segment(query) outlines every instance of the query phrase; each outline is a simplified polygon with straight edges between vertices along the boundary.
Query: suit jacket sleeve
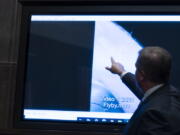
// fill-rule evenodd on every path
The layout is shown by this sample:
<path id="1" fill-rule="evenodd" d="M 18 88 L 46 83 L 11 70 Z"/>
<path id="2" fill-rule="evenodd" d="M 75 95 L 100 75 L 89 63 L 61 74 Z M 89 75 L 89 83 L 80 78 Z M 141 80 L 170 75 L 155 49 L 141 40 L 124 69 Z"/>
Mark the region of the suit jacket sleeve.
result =
<path id="1" fill-rule="evenodd" d="M 140 99 L 141 100 L 144 94 L 141 89 L 141 88 L 138 87 L 136 81 L 134 74 L 130 73 L 128 73 L 122 77 L 122 80 L 125 85 Z"/>

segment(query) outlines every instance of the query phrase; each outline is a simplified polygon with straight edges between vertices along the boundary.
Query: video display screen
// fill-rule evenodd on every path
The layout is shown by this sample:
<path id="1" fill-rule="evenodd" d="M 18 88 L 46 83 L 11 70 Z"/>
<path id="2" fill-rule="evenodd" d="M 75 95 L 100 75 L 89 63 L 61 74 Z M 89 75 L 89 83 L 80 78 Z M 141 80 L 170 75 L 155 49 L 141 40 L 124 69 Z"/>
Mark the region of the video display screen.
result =
<path id="1" fill-rule="evenodd" d="M 140 101 L 128 88 L 125 84 L 122 83 L 121 78 L 117 75 L 111 73 L 104 68 L 111 65 L 111 56 L 116 61 L 124 65 L 125 69 L 130 72 L 135 73 L 135 63 L 138 56 L 138 52 L 145 46 L 161 46 L 165 48 L 169 48 L 172 51 L 169 43 L 175 42 L 174 45 L 180 44 L 180 38 L 177 37 L 180 35 L 180 16 L 170 15 L 86 15 L 32 15 L 29 29 L 25 79 L 24 93 L 24 120 L 52 120 L 68 122 L 123 123 L 127 123 L 136 109 Z"/>

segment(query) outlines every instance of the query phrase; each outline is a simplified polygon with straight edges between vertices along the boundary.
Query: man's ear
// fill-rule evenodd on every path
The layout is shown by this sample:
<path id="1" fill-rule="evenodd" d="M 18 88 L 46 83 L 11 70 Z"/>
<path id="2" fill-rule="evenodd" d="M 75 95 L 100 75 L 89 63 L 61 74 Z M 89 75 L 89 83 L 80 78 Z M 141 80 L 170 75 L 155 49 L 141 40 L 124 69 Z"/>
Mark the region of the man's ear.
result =
<path id="1" fill-rule="evenodd" d="M 142 69 L 140 72 L 139 70 L 140 75 L 139 80 L 141 81 L 145 80 L 145 73 Z"/>

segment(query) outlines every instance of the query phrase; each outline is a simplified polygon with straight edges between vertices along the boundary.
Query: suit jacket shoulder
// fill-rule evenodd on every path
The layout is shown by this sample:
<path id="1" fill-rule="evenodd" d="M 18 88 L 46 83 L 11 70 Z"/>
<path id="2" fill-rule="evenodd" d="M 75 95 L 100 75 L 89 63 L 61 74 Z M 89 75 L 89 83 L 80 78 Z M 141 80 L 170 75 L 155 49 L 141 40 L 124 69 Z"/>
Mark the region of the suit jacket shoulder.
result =
<path id="1" fill-rule="evenodd" d="M 128 125 L 126 130 L 128 130 L 125 135 L 142 135 L 146 134 L 153 135 L 176 135 L 180 134 L 180 128 L 179 130 L 180 120 L 180 91 L 171 86 L 167 84 L 162 87 L 150 95 L 138 108 L 134 114 Z"/>

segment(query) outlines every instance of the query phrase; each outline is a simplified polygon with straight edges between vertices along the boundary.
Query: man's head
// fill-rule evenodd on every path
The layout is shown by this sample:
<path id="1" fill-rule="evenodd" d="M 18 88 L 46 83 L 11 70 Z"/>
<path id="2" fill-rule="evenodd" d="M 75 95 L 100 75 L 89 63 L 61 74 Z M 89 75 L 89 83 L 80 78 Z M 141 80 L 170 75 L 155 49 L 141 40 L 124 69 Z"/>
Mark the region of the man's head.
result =
<path id="1" fill-rule="evenodd" d="M 169 80 L 171 70 L 171 66 L 172 60 L 171 55 L 165 49 L 158 47 L 144 47 L 139 53 L 138 60 L 137 58 L 136 65 L 136 78 L 140 86 L 148 84 L 154 84 L 167 83 Z"/>

